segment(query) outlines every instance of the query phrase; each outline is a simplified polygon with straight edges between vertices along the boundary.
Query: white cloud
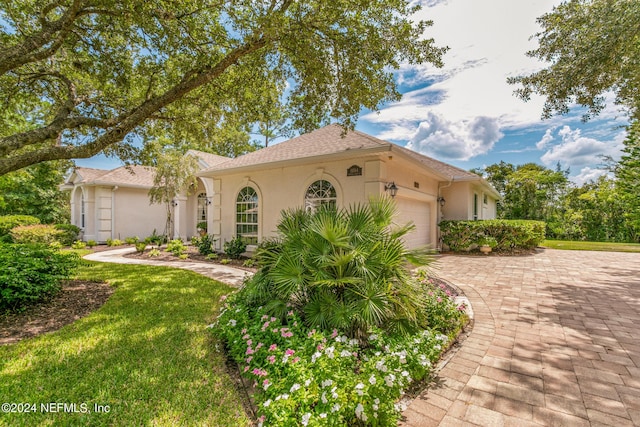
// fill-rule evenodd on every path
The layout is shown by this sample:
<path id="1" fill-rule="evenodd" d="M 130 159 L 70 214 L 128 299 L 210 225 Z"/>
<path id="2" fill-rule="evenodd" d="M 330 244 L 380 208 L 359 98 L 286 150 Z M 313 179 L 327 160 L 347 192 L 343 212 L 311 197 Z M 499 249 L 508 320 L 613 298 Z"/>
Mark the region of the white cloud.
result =
<path id="1" fill-rule="evenodd" d="M 426 119 L 419 124 L 416 132 L 411 137 L 406 147 L 434 157 L 444 159 L 467 160 L 478 155 L 487 153 L 502 136 L 496 120 L 488 117 L 477 117 L 469 121 L 452 122 L 440 115 L 430 112 L 426 114 Z"/>
<path id="2" fill-rule="evenodd" d="M 553 133 L 554 128 L 549 128 L 551 129 L 547 129 L 541 140 L 536 143 L 536 148 L 540 150 L 542 150 L 548 146 L 550 142 L 554 140 Z"/>
<path id="3" fill-rule="evenodd" d="M 593 168 L 589 167 L 585 167 L 581 169 L 579 174 L 571 178 L 571 182 L 572 181 L 579 186 L 581 186 L 586 183 L 592 181 L 596 181 L 601 176 L 606 175 L 612 177 L 612 173 L 603 169 Z"/>
<path id="4" fill-rule="evenodd" d="M 557 133 L 561 138 L 561 142 L 553 146 L 540 157 L 544 165 L 551 166 L 559 162 L 564 165 L 567 165 L 573 168 L 578 167 L 582 167 L 599 163 L 601 156 L 605 155 L 619 158 L 622 146 L 621 142 L 624 137 L 624 132 L 616 135 L 612 141 L 603 141 L 590 137 L 583 136 L 579 129 L 572 130 L 569 126 L 563 126 Z"/>

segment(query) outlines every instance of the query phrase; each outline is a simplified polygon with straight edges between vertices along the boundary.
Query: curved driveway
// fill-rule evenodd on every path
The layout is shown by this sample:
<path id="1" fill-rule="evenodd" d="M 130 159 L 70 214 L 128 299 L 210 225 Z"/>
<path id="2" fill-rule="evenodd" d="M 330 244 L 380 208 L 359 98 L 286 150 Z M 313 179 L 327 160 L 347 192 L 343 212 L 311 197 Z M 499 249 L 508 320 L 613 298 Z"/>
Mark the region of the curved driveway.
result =
<path id="1" fill-rule="evenodd" d="M 469 425 L 490 426 L 592 426 L 599 425 L 622 426 L 640 426 L 640 254 L 549 250 L 542 250 L 534 255 L 513 257 L 489 256 L 442 256 L 439 260 L 438 275 L 461 287 L 471 302 L 475 316 L 473 329 L 458 351 L 439 373 L 433 386 L 413 402 L 405 412 L 405 426 L 448 426 Z"/>

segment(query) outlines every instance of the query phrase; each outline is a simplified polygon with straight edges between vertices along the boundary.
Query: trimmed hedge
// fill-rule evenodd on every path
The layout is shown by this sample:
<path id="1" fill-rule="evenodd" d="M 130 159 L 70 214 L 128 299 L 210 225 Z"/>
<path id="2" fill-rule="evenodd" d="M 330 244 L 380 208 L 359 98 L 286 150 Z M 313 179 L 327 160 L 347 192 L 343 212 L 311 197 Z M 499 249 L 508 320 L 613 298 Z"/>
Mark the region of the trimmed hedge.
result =
<path id="1" fill-rule="evenodd" d="M 18 226 L 27 225 L 31 225 L 40 224 L 40 220 L 36 217 L 27 215 L 7 215 L 3 216 L 0 216 L 0 241 L 11 242 L 11 238 L 10 231 L 14 228 Z"/>
<path id="2" fill-rule="evenodd" d="M 25 244 L 49 244 L 63 240 L 66 235 L 66 231 L 58 229 L 53 225 L 36 224 L 36 225 L 15 226 L 10 232 L 14 243 Z"/>
<path id="3" fill-rule="evenodd" d="M 64 254 L 59 251 L 42 246 L 34 245 L 10 244 L 12 245 L 0 245 L 0 312 L 8 310 L 18 310 L 23 308 L 27 305 L 51 297 L 61 289 L 61 281 L 70 277 L 79 264 L 79 256 L 74 253 Z"/>
<path id="4" fill-rule="evenodd" d="M 497 242 L 494 249 L 498 251 L 510 251 L 522 249 L 531 249 L 537 247 L 545 238 L 545 232 L 546 226 L 545 222 L 528 220 L 492 220 L 464 221 L 448 220 L 440 222 L 441 238 L 443 243 L 452 251 L 467 251 L 484 238 L 493 237 Z"/>
<path id="5" fill-rule="evenodd" d="M 55 224 L 55 229 L 63 231 L 59 238 L 60 243 L 65 246 L 71 246 L 78 239 L 81 229 L 77 226 L 70 224 Z"/>

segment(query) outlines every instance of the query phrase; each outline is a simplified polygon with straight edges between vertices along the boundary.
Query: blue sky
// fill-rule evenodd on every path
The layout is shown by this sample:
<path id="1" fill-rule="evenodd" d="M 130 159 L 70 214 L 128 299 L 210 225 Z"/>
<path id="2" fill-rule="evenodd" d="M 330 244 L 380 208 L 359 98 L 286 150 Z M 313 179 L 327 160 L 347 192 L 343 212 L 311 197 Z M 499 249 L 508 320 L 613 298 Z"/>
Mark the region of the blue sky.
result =
<path id="1" fill-rule="evenodd" d="M 596 120 L 582 124 L 580 111 L 577 107 L 569 115 L 541 121 L 543 98 L 535 97 L 526 103 L 512 95 L 515 87 L 506 83 L 507 77 L 534 72 L 545 65 L 525 56 L 525 52 L 536 47 L 536 42 L 529 38 L 540 29 L 534 20 L 561 2 L 552 0 L 422 0 L 423 7 L 415 19 L 432 19 L 435 25 L 427 29 L 425 36 L 434 38 L 437 45 L 451 47 L 444 58 L 445 66 L 440 69 L 427 65 L 402 65 L 396 76 L 403 100 L 382 106 L 379 112 L 363 112 L 356 129 L 404 146 L 465 169 L 485 166 L 502 161 L 517 164 L 535 162 L 553 168 L 559 161 L 564 169 L 570 168 L 572 180 L 580 184 L 603 173 L 599 168 L 601 154 L 619 159 L 625 132 L 620 127 L 626 124 L 625 116 L 611 102 Z M 108 168 L 120 165 L 116 160 L 99 158 L 76 161 L 81 166 Z"/>

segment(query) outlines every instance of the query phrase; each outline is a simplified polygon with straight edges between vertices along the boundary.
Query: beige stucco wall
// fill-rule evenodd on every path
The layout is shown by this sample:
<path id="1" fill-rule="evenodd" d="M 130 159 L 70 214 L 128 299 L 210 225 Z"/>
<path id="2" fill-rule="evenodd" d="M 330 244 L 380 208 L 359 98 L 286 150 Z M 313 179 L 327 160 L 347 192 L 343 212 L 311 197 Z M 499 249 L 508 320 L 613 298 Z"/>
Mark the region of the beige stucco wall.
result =
<path id="1" fill-rule="evenodd" d="M 105 193 L 110 193 L 114 198 L 114 208 L 113 229 L 112 238 L 117 238 L 123 240 L 128 237 L 132 237 L 136 236 L 142 239 L 152 234 L 154 229 L 161 235 L 164 231 L 166 219 L 166 208 L 164 204 L 156 204 L 150 205 L 148 193 L 148 189 L 126 188 L 120 187 L 114 191 L 109 188 L 103 188 Z"/>
<path id="2" fill-rule="evenodd" d="M 474 219 L 474 193 L 478 198 L 478 206 L 477 219 L 496 219 L 496 200 L 494 196 L 481 186 L 471 182 L 455 182 L 450 185 L 441 189 L 441 194 L 446 200 L 445 206 L 442 209 L 442 220 L 470 220 Z M 486 203 L 484 203 L 486 195 Z"/>
<path id="3" fill-rule="evenodd" d="M 209 233 L 218 238 L 218 248 L 235 236 L 236 226 L 236 199 L 240 190 L 246 186 L 251 186 L 257 191 L 259 199 L 259 241 L 276 235 L 276 228 L 283 209 L 299 207 L 303 206 L 305 193 L 310 184 L 318 180 L 323 179 L 331 182 L 336 189 L 338 206 L 342 207 L 351 204 L 366 203 L 371 195 L 384 193 L 385 184 L 394 181 L 398 189 L 398 197 L 421 201 L 429 212 L 431 220 L 429 233 L 432 241 L 427 243 L 435 247 L 437 236 L 438 207 L 437 202 L 438 180 L 410 162 L 400 158 L 382 154 L 364 157 L 312 163 L 218 176 L 214 175 L 211 196 L 213 202 L 209 210 Z M 363 169 L 361 176 L 347 176 L 347 169 L 356 164 Z"/>

